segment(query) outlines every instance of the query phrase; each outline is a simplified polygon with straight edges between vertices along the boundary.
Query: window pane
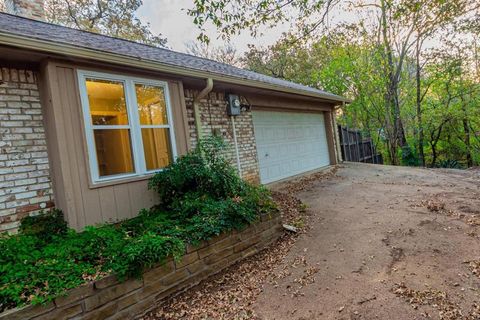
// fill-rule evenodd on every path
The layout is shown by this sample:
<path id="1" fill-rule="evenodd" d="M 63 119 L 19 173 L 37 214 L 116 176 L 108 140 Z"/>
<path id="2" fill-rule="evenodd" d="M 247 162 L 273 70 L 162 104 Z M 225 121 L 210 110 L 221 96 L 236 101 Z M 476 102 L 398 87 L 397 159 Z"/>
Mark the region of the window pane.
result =
<path id="1" fill-rule="evenodd" d="M 99 173 L 100 177 L 134 172 L 134 170 L 130 137 L 130 129 L 94 129 L 95 144 L 97 156 Z"/>
<path id="2" fill-rule="evenodd" d="M 146 85 L 142 84 L 136 84 L 135 87 L 136 91 L 138 108 L 140 117 L 140 125 L 164 125 L 168 124 L 165 99 L 164 92 L 162 87 Z"/>
<path id="3" fill-rule="evenodd" d="M 92 79 L 86 79 L 86 85 L 92 121 L 93 125 L 128 125 L 128 120 L 125 96 L 124 87 L 122 82 L 106 80 Z"/>
<path id="4" fill-rule="evenodd" d="M 142 136 L 144 148 L 146 166 L 148 171 L 167 167 L 172 161 L 172 156 L 170 138 L 169 133 L 169 129 L 163 128 L 143 128 L 142 131 Z"/>

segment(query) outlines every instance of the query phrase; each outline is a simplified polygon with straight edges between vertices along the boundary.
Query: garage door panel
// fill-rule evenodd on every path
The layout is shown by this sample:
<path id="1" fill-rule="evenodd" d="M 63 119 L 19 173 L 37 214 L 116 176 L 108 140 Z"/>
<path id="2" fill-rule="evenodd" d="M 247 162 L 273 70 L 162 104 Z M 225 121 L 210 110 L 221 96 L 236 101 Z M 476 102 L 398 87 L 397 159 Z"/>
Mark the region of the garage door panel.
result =
<path id="1" fill-rule="evenodd" d="M 329 157 L 325 129 L 324 119 L 322 113 L 314 114 L 283 112 L 257 111 L 253 111 L 253 119 L 259 162 L 261 181 L 264 183 L 268 183 L 328 165 L 329 165 Z"/>

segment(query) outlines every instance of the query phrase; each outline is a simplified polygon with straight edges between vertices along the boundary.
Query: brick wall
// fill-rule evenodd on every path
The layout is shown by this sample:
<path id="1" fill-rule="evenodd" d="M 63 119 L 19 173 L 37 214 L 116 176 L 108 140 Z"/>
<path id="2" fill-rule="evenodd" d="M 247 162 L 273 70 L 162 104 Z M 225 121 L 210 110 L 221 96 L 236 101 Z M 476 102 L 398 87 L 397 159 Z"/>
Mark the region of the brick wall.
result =
<path id="1" fill-rule="evenodd" d="M 165 263 L 144 273 L 142 279 L 132 279 L 122 283 L 118 282 L 113 275 L 72 290 L 66 296 L 58 298 L 46 305 L 38 306 L 30 306 L 3 312 L 0 316 L 0 320 L 25 319 L 89 319 L 133 319 L 159 304 L 166 298 L 190 287 L 242 259 L 258 252 L 277 239 L 282 233 L 281 219 L 279 214 L 263 216 L 259 223 L 252 225 L 240 232 L 235 231 L 221 235 L 198 246 L 187 248 L 185 255 L 180 261 L 169 260 Z"/>
<path id="2" fill-rule="evenodd" d="M 236 157 L 234 147 L 233 131 L 232 127 L 231 118 L 227 115 L 226 108 L 227 104 L 223 93 L 213 92 L 200 101 L 200 109 L 203 132 L 204 136 L 210 136 L 214 131 L 224 137 L 230 147 L 227 153 L 228 158 L 230 159 L 236 168 Z M 235 124 L 242 174 L 242 176 L 245 180 L 256 183 L 260 183 L 259 171 L 251 111 L 245 111 L 239 116 L 235 117 Z M 188 115 L 188 122 L 192 147 L 196 146 L 197 136 L 195 126 L 193 103 L 193 98 L 198 92 L 186 89 L 185 92 L 185 98 Z"/>
<path id="3" fill-rule="evenodd" d="M 37 76 L 34 71 L 8 68 L 0 68 L 0 231 L 11 231 L 17 228 L 22 217 L 38 213 L 39 211 L 53 206 L 53 196 L 51 183 L 49 175 L 49 167 L 47 149 L 37 80 Z"/>

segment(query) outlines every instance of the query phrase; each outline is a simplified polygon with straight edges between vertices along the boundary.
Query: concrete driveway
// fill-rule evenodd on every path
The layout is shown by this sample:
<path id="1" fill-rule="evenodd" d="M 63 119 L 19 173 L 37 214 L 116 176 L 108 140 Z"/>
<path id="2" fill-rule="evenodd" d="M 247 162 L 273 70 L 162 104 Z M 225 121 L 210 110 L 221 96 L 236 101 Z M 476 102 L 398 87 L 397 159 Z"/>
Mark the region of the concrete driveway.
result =
<path id="1" fill-rule="evenodd" d="M 341 165 L 334 178 L 313 182 L 308 190 L 300 192 L 298 196 L 308 207 L 310 230 L 299 238 L 282 263 L 275 268 L 272 281 L 266 284 L 254 304 L 255 313 L 263 319 L 480 319 L 480 280 L 479 276 L 480 242 L 480 171 L 437 170 L 358 164 Z"/>

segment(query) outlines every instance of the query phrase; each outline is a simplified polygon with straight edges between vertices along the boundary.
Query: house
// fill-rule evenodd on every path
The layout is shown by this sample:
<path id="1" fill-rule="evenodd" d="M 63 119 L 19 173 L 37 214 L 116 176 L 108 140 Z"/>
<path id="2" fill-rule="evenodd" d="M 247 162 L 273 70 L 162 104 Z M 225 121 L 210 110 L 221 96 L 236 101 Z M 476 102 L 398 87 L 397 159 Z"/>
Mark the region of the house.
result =
<path id="1" fill-rule="evenodd" d="M 259 74 L 203 58 L 43 22 L 43 0 L 7 0 L 5 9 L 15 15 L 0 12 L 0 231 L 16 230 L 21 218 L 54 206 L 63 210 L 70 226 L 78 230 L 85 226 L 133 217 L 139 210 L 157 203 L 156 195 L 147 188 L 148 177 L 195 147 L 198 137 L 214 134 L 222 135 L 231 145 L 229 155 L 243 178 L 252 182 L 269 183 L 339 162 L 338 141 L 335 126 L 334 108 L 345 102 L 344 98 L 327 92 Z"/>

